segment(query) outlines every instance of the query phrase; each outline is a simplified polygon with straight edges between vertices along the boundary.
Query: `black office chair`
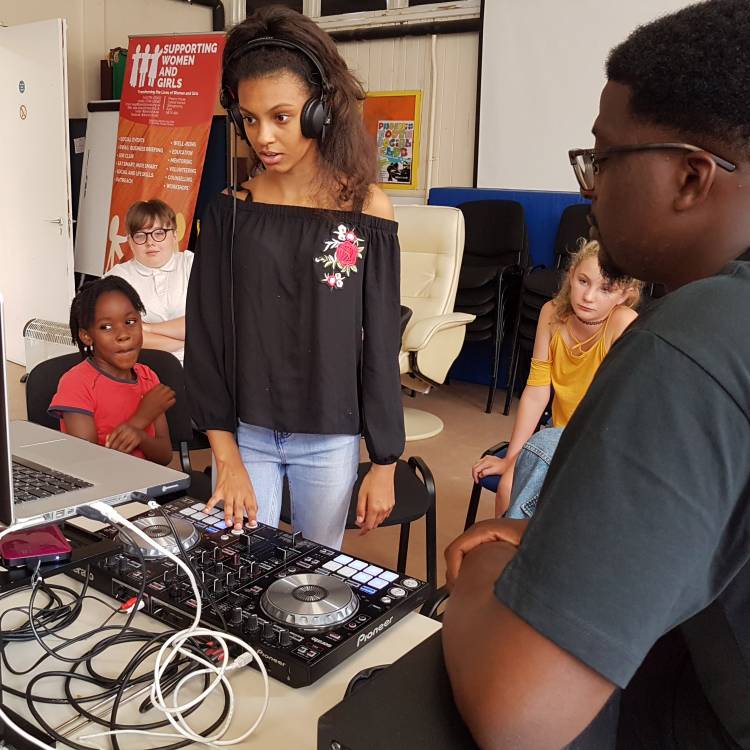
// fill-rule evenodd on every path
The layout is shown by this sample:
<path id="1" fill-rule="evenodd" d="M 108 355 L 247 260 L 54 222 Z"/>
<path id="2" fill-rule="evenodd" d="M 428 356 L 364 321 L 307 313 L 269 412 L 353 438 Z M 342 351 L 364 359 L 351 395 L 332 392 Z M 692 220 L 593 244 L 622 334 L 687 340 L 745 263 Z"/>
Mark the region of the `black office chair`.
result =
<path id="1" fill-rule="evenodd" d="M 523 270 L 528 264 L 528 240 L 523 207 L 517 201 L 499 200 L 483 200 L 464 203 L 459 206 L 465 221 L 465 245 L 454 310 L 471 314 L 477 317 L 467 326 L 466 341 L 492 341 L 492 358 L 490 364 L 490 382 L 485 412 L 491 413 L 498 376 L 500 352 L 505 331 L 508 325 L 513 298 L 517 292 Z"/>
<path id="2" fill-rule="evenodd" d="M 174 390 L 176 395 L 176 404 L 166 412 L 173 450 L 179 453 L 181 469 L 191 477 L 190 494 L 198 500 L 207 500 L 211 494 L 211 480 L 204 473 L 192 470 L 189 452 L 191 443 L 195 440 L 186 397 L 183 368 L 177 359 L 170 352 L 143 349 L 138 360 L 155 371 L 160 381 Z M 70 353 L 41 362 L 32 369 L 26 382 L 27 420 L 52 429 L 59 429 L 59 420 L 49 415 L 48 408 L 56 391 L 60 377 L 71 368 L 82 361 L 79 353 Z"/>
<path id="3" fill-rule="evenodd" d="M 381 526 L 401 526 L 396 571 L 405 575 L 411 523 L 424 515 L 426 526 L 426 581 L 437 587 L 436 550 L 436 492 L 433 474 L 421 458 L 413 456 L 407 460 L 398 460 L 395 474 L 395 488 L 396 504 L 391 514 Z M 357 500 L 361 483 L 370 466 L 370 462 L 364 462 L 359 465 L 357 480 L 353 489 L 349 512 L 346 524 L 346 529 L 357 529 L 355 522 Z M 287 482 L 284 482 L 281 518 L 284 522 L 291 524 L 291 508 Z"/>
<path id="4" fill-rule="evenodd" d="M 49 415 L 48 410 L 57 388 L 60 377 L 71 368 L 81 362 L 81 355 L 77 353 L 66 354 L 41 362 L 34 367 L 28 375 L 25 390 L 27 413 L 28 421 L 52 429 L 59 430 L 59 420 Z"/>
<path id="5" fill-rule="evenodd" d="M 480 497 L 483 489 L 496 494 L 501 477 L 500 475 L 491 475 L 481 479 L 479 483 L 473 484 L 467 510 L 467 514 L 465 522 L 464 531 L 468 530 L 476 521 Z M 486 456 L 491 455 L 501 458 L 505 456 L 509 444 L 506 440 L 486 449 L 481 455 L 482 458 Z"/>
<path id="6" fill-rule="evenodd" d="M 563 209 L 555 241 L 553 267 L 536 266 L 524 274 L 521 284 L 520 299 L 517 308 L 514 329 L 509 380 L 503 414 L 508 415 L 516 384 L 516 377 L 519 370 L 524 370 L 530 360 L 536 328 L 541 307 L 556 295 L 572 254 L 576 252 L 582 240 L 587 239 L 589 228 L 588 217 L 591 207 L 587 204 L 573 204 Z"/>

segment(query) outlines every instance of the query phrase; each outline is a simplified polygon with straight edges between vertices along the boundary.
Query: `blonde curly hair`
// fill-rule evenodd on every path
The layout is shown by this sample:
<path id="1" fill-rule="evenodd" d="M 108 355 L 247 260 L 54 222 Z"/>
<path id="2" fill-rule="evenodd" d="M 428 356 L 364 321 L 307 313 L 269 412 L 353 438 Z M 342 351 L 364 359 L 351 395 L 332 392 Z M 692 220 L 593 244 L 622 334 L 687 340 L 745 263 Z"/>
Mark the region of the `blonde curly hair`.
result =
<path id="1" fill-rule="evenodd" d="M 570 274 L 584 261 L 592 257 L 598 257 L 599 245 L 597 241 L 581 239 L 578 251 L 571 255 L 568 268 L 564 275 L 560 290 L 552 301 L 555 309 L 555 320 L 562 324 L 570 315 L 574 314 L 570 298 Z M 611 283 L 612 287 L 627 291 L 627 297 L 622 304 L 635 309 L 640 302 L 643 286 L 643 282 L 634 278 L 628 277 Z"/>

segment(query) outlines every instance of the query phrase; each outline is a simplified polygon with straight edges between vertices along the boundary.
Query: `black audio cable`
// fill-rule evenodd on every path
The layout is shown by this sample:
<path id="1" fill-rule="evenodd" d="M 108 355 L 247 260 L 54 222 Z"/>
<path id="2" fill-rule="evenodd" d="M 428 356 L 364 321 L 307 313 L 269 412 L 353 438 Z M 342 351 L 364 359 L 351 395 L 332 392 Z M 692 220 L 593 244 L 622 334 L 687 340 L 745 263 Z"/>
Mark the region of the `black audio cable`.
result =
<path id="1" fill-rule="evenodd" d="M 98 724 L 117 729 L 141 728 L 158 729 L 168 726 L 167 720 L 134 726 L 118 724 L 116 719 L 125 689 L 131 686 L 150 683 L 153 677 L 148 672 L 135 677 L 135 671 L 159 649 L 158 645 L 175 631 L 166 631 L 155 635 L 132 627 L 131 623 L 143 597 L 145 586 L 145 577 L 124 626 L 106 626 L 113 613 L 99 627 L 73 638 L 65 638 L 58 632 L 72 623 L 79 616 L 84 599 L 91 598 L 104 604 L 115 613 L 119 611 L 104 601 L 86 594 L 88 574 L 80 593 L 66 587 L 39 581 L 31 589 L 33 599 L 27 608 L 15 607 L 15 611 L 28 613 L 27 623 L 9 632 L 0 631 L 0 650 L 3 662 L 13 674 L 22 674 L 33 670 L 46 659 L 53 658 L 72 664 L 70 671 L 49 671 L 37 674 L 23 692 L 6 687 L 7 693 L 26 699 L 30 711 L 41 727 L 58 742 L 76 748 L 87 748 L 60 734 L 43 719 L 37 704 L 71 704 L 80 715 Z M 91 661 L 113 645 L 142 640 L 143 646 L 114 679 L 97 674 Z M 5 650 L 9 643 L 32 639 L 37 641 L 45 652 L 29 670 L 15 670 L 7 662 Z M 65 657 L 60 653 L 63 649 L 110 629 L 116 631 L 77 658 Z M 63 677 L 66 697 L 53 698 L 35 694 L 33 689 L 39 681 L 53 677 Z M 109 719 L 92 715 L 83 705 L 112 698 Z M 71 688 L 74 681 L 81 681 L 101 687 L 101 693 L 77 698 Z M 194 664 L 186 668 L 187 660 L 176 660 L 174 676 L 168 671 L 168 679 L 175 684 L 191 671 L 199 668 Z M 229 697 L 226 687 L 222 685 L 224 696 L 223 707 L 218 719 L 203 732 L 208 736 L 217 729 L 226 718 L 229 708 Z M 183 644 L 203 657 L 204 645 L 195 638 Z M 191 743 L 187 740 L 181 740 L 160 750 L 175 750 Z M 42 639 L 53 636 L 64 641 L 54 647 L 47 646 Z M 46 597 L 45 603 L 35 610 L 34 603 L 40 594 Z M 146 562 L 138 544 L 134 545 L 143 567 Z M 119 748 L 117 737 L 112 735 L 112 743 L 115 750 Z M 62 599 L 62 592 L 72 599 L 67 605 Z M 85 667 L 89 674 L 76 671 L 81 666 Z M 0 614 L 0 623 L 5 615 L 13 609 Z M 207 674 L 204 679 L 204 687 L 209 683 Z"/>
<path id="2" fill-rule="evenodd" d="M 224 630 L 228 630 L 226 621 L 213 596 L 205 584 L 200 578 L 197 571 L 185 549 L 182 540 L 177 532 L 169 513 L 164 510 L 162 506 L 158 506 L 158 511 L 164 518 L 168 524 L 177 543 L 180 552 L 180 556 L 191 571 L 195 577 L 196 581 L 209 602 L 211 608 L 215 613 L 219 619 Z"/>

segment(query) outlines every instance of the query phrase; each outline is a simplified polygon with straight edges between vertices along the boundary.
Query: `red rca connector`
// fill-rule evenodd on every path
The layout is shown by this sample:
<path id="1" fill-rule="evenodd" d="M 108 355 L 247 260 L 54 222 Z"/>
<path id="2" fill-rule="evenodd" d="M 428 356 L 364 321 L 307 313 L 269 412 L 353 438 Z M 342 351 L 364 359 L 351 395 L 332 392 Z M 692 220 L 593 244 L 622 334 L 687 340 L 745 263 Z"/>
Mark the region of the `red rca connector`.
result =
<path id="1" fill-rule="evenodd" d="M 119 609 L 119 612 L 129 614 L 132 610 L 136 603 L 138 597 L 131 597 L 122 604 Z M 138 611 L 143 609 L 145 605 L 143 599 L 141 599 L 138 604 Z"/>
<path id="2" fill-rule="evenodd" d="M 207 657 L 210 660 L 214 662 L 222 661 L 225 655 L 224 650 L 220 647 L 216 648 L 212 648 L 208 649 L 204 652 Z"/>

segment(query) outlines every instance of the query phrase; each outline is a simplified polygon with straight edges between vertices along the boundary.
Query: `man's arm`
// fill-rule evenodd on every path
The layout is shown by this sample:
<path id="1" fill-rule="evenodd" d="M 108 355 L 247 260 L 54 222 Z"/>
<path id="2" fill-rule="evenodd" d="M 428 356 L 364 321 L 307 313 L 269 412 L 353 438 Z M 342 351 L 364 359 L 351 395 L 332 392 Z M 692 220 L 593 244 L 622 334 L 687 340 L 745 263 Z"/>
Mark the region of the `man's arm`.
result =
<path id="1" fill-rule="evenodd" d="M 615 685 L 625 687 L 658 639 L 712 602 L 746 561 L 747 516 L 739 510 L 746 506 L 750 458 L 739 437 L 747 433 L 746 397 L 738 385 L 746 375 L 746 358 L 728 333 L 714 336 L 711 347 L 693 346 L 688 334 L 680 335 L 684 305 L 671 312 L 668 299 L 659 314 L 675 318 L 661 328 L 675 333 L 686 352 L 644 327 L 628 330 L 602 364 L 588 392 L 565 430 L 546 479 L 534 517 L 527 526 L 516 552 L 494 541 L 506 527 L 482 526 L 469 541 L 476 549 L 466 549 L 445 620 L 446 658 L 458 705 L 481 745 L 492 748 L 562 748 L 583 730 L 601 709 Z M 461 556 L 449 557 L 448 572 L 454 576 Z M 701 362 L 723 374 L 720 382 Z"/>
<path id="2" fill-rule="evenodd" d="M 442 636 L 445 659 L 456 703 L 475 740 L 483 748 L 525 750 L 559 749 L 571 742 L 595 718 L 614 690 L 614 685 L 542 635 L 498 601 L 494 593 L 495 581 L 518 549 L 507 542 L 492 542 L 474 548 L 465 556 L 445 613 Z"/>

